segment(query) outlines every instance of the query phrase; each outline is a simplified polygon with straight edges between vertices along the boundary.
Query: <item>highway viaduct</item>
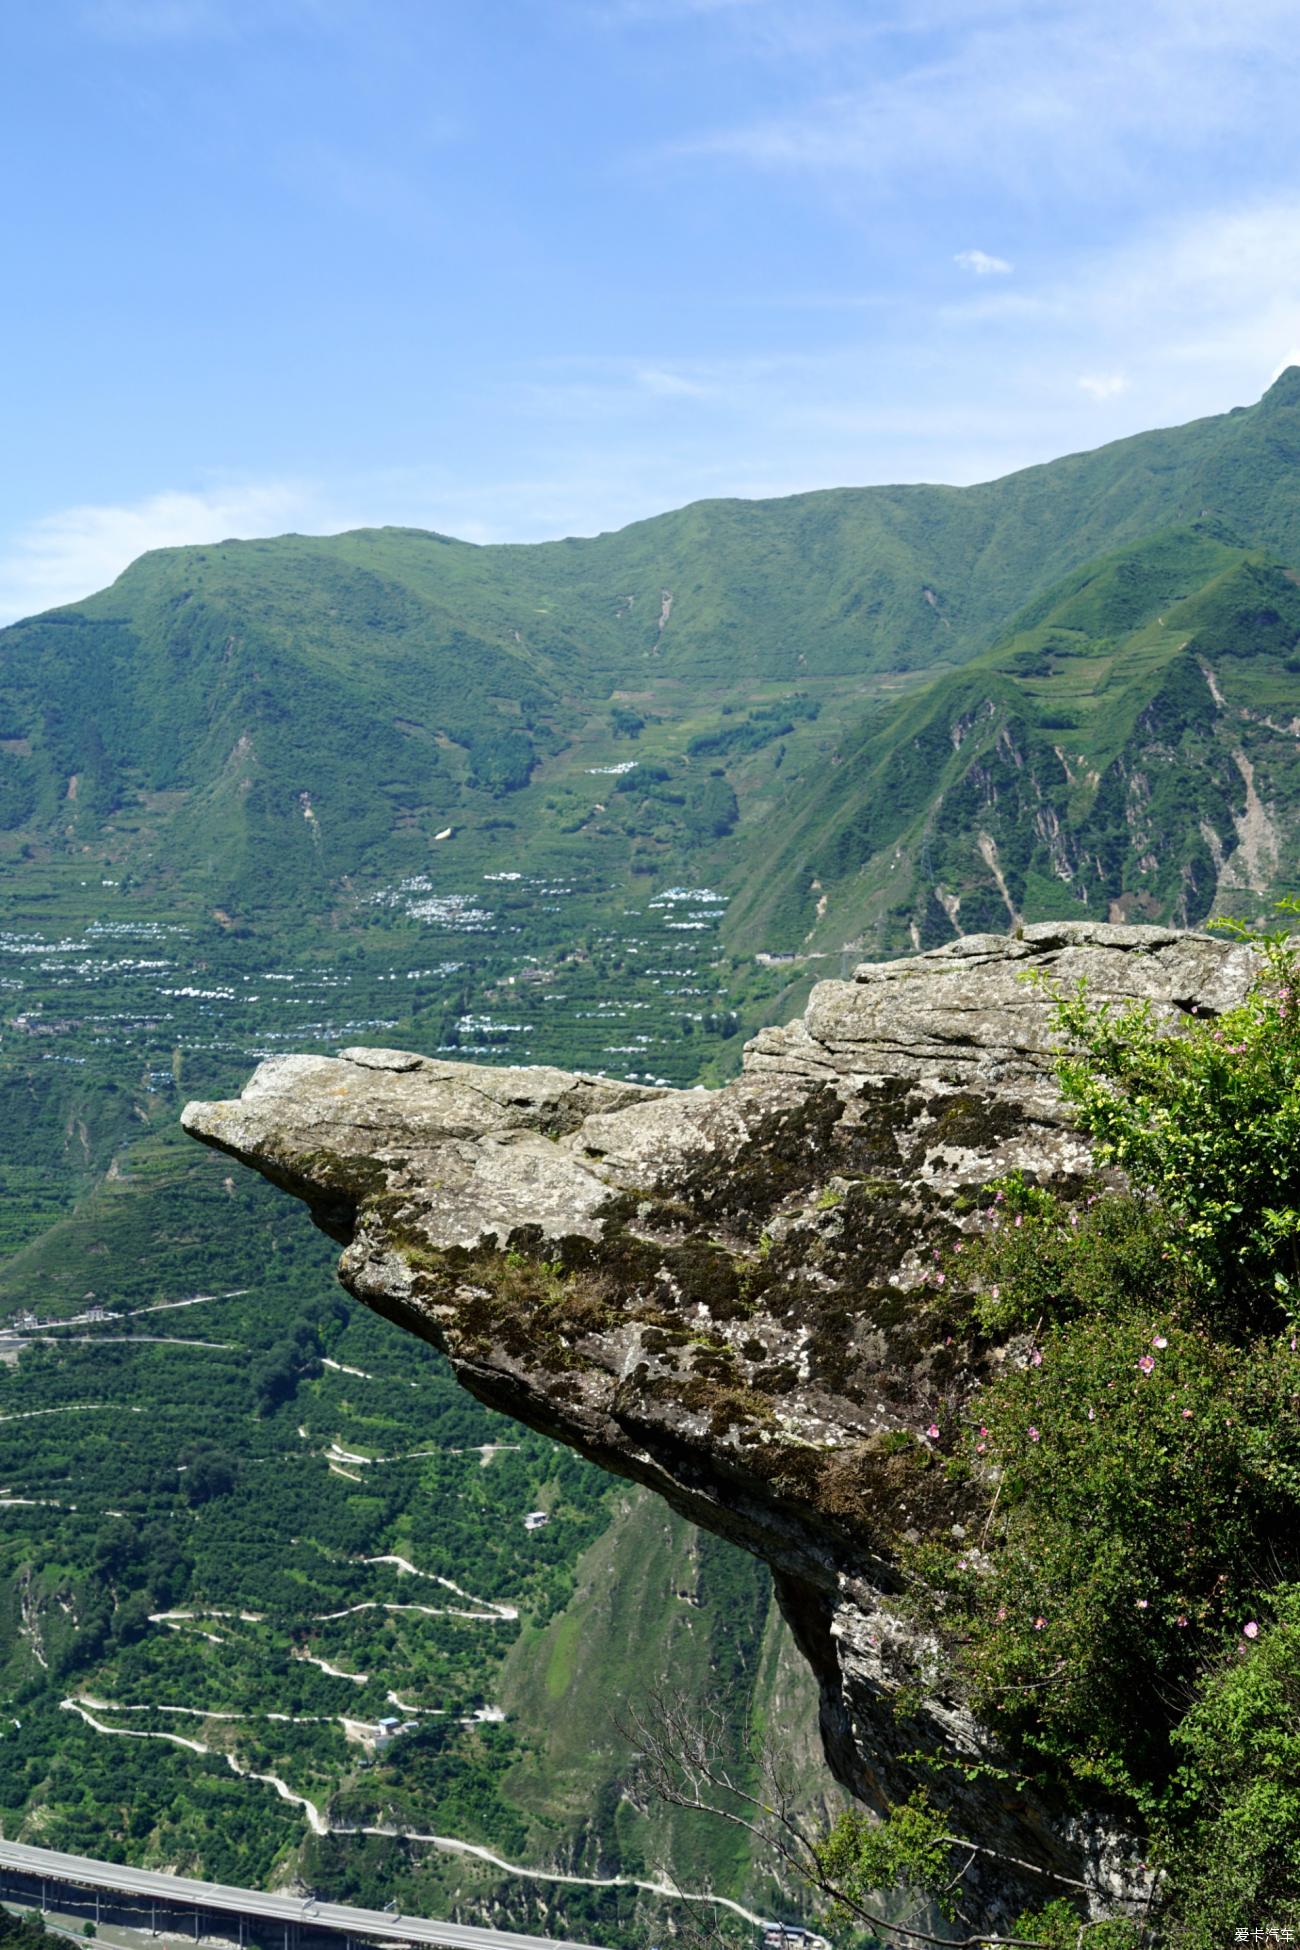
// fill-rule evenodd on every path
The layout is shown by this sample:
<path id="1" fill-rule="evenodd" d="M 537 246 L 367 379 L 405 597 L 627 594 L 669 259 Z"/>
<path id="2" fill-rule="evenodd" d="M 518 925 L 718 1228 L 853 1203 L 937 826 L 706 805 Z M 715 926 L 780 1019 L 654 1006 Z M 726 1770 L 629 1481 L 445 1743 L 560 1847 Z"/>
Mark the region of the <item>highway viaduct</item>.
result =
<path id="1" fill-rule="evenodd" d="M 85 1917 L 88 1921 L 156 1933 L 216 1938 L 245 1950 L 371 1950 L 371 1946 L 431 1946 L 433 1950 L 606 1950 L 602 1947 L 329 1903 L 311 1898 L 210 1883 L 0 1840 L 0 1902 Z"/>

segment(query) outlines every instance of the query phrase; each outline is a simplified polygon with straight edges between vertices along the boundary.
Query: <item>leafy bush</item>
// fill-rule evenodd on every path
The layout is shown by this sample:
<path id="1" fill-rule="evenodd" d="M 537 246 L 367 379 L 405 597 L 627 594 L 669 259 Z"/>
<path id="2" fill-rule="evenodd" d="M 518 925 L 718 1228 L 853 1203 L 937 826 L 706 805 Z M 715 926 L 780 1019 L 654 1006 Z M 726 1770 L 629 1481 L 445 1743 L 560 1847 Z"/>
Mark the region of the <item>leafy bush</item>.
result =
<path id="1" fill-rule="evenodd" d="M 1093 1006 L 1085 991 L 1057 998 L 1056 1025 L 1068 1040 L 1057 1071 L 1103 1173 L 1067 1198 L 1014 1175 L 990 1187 L 974 1230 L 951 1256 L 979 1328 L 1002 1343 L 964 1424 L 931 1431 L 950 1474 L 988 1485 L 988 1515 L 976 1536 L 917 1548 L 912 1567 L 928 1596 L 922 1601 L 1010 1765 L 1085 1807 L 1112 1806 L 1158 1869 L 1156 1941 L 1175 1950 L 1216 1950 L 1233 1923 L 1267 1926 L 1300 1914 L 1300 1193 L 1300 979 L 1287 938 L 1261 938 L 1261 976 L 1246 1002 L 1217 1020 L 1160 1021 L 1147 1006 Z M 1060 1899 L 1019 1921 L 1012 1935 L 1052 1950 L 1075 1950 L 1080 1920 L 1072 1901 Z M 1137 1940 L 1119 1918 L 1088 1933 L 1092 1950 Z M 889 1866 L 874 1840 L 860 1860 L 881 1871 Z"/>
<path id="2" fill-rule="evenodd" d="M 1168 1225 L 1168 1251 L 1192 1276 L 1204 1308 L 1234 1338 L 1275 1322 L 1300 1294 L 1300 988 L 1286 942 L 1266 941 L 1266 976 L 1246 1004 L 1214 1022 L 1195 1023 L 1185 1035 L 1172 1036 L 1142 1003 L 1119 1011 L 1090 1005 L 1085 991 L 1059 1001 L 1058 1024 L 1077 1046 L 1058 1066 L 1062 1085 L 1094 1143 L 1099 1162 L 1115 1164 L 1162 1206 Z"/>
<path id="3" fill-rule="evenodd" d="M 1219 1950 L 1225 1917 L 1237 1915 L 1275 1924 L 1294 1917 L 1300 1881 L 1300 1586 L 1290 1585 L 1271 1592 L 1274 1623 L 1252 1642 L 1245 1640 L 1206 1678 L 1199 1699 L 1175 1734 L 1185 1759 L 1186 1818 L 1171 1850 L 1172 1932 L 1181 1950 Z"/>

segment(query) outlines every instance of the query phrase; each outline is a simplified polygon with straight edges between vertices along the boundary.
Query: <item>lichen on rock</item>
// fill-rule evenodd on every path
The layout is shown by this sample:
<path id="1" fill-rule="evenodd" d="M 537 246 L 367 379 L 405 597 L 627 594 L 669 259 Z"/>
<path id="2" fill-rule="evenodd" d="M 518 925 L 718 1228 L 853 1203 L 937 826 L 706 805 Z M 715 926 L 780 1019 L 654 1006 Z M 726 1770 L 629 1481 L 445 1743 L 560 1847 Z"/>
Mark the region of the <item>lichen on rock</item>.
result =
<path id="1" fill-rule="evenodd" d="M 1005 1352 L 984 1339 L 942 1272 L 941 1255 L 970 1223 L 982 1186 L 1012 1171 L 1065 1190 L 1087 1178 L 1092 1162 L 1053 1081 L 1051 999 L 1033 974 L 1068 990 L 1083 978 L 1094 1001 L 1143 999 L 1166 1015 L 1214 1015 L 1243 1001 L 1257 964 L 1249 947 L 1157 928 L 1050 923 L 1007 937 L 980 935 L 816 986 L 802 1020 L 755 1037 L 739 1078 L 714 1092 L 655 1089 L 544 1068 L 491 1069 L 376 1049 L 265 1061 L 238 1102 L 188 1105 L 184 1128 L 306 1200 L 319 1224 L 344 1244 L 339 1276 L 360 1300 L 439 1346 L 477 1397 L 658 1491 L 685 1515 L 767 1559 L 785 1612 L 820 1681 L 825 1751 L 840 1780 L 868 1803 L 884 1807 L 924 1781 L 987 1854 L 972 1867 L 966 1912 L 975 1928 L 1004 1925 L 1025 1905 L 1081 1884 L 1097 1904 L 1142 1896 L 1146 1874 L 1102 1809 L 1080 1812 L 996 1776 L 997 1742 L 976 1722 L 939 1650 L 903 1603 L 907 1547 L 960 1532 L 988 1508 L 988 1487 L 948 1467 L 920 1435 L 938 1409 L 957 1417 Z"/>

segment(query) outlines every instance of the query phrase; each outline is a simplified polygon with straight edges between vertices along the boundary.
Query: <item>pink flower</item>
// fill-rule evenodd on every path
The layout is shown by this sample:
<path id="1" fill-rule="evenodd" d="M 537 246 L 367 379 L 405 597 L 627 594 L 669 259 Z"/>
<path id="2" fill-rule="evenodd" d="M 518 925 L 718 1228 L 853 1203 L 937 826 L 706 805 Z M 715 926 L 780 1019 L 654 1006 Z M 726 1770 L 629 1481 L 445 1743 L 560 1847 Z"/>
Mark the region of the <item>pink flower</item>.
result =
<path id="1" fill-rule="evenodd" d="M 941 1433 L 938 1425 L 932 1422 L 928 1427 L 925 1432 L 929 1439 L 934 1440 L 938 1439 Z"/>
<path id="2" fill-rule="evenodd" d="M 1256 1621 L 1251 1620 L 1246 1622 L 1243 1628 L 1244 1636 L 1251 1641 L 1258 1637 L 1260 1627 Z"/>
<path id="3" fill-rule="evenodd" d="M 946 1275 L 940 1270 L 935 1272 L 934 1277 L 935 1282 L 938 1286 L 944 1284 Z"/>
<path id="4" fill-rule="evenodd" d="M 1037 1616 L 1034 1622 L 1034 1630 L 1039 1631 L 1044 1630 L 1046 1623 L 1046 1619 L 1042 1616 Z"/>
<path id="5" fill-rule="evenodd" d="M 1145 1609 L 1149 1608 L 1149 1601 L 1144 1598 L 1140 1598 L 1136 1601 L 1138 1609 Z"/>
<path id="6" fill-rule="evenodd" d="M 1089 1421 L 1095 1421 L 1095 1411 L 1091 1406 L 1088 1410 L 1088 1417 Z"/>
<path id="7" fill-rule="evenodd" d="M 1181 1412 L 1183 1419 L 1191 1419 L 1193 1414 L 1192 1409 L 1184 1407 Z"/>
<path id="8" fill-rule="evenodd" d="M 1000 1607 L 997 1612 L 996 1616 L 997 1622 L 1004 1622 L 1007 1615 L 1005 1607 Z"/>
<path id="9" fill-rule="evenodd" d="M 1040 1439 L 1040 1433 L 1037 1427 L 1031 1425 L 1028 1430 L 1029 1439 L 1033 1442 L 1037 1443 Z"/>
<path id="10" fill-rule="evenodd" d="M 991 1289 L 991 1297 L 996 1301 L 1000 1296 L 1000 1287 L 998 1284 L 994 1284 Z"/>
<path id="11" fill-rule="evenodd" d="M 1166 1348 L 1168 1344 L 1167 1338 L 1162 1335 L 1156 1335 L 1151 1342 L 1152 1347 L 1158 1350 L 1162 1350 Z"/>
<path id="12" fill-rule="evenodd" d="M 1179 1614 L 1175 1622 L 1178 1628 L 1186 1628 L 1189 1622 L 1187 1616 L 1183 1614 Z"/>
<path id="13" fill-rule="evenodd" d="M 1023 1215 L 1017 1213 L 1015 1220 L 1015 1226 L 1018 1228 L 1023 1225 Z"/>
<path id="14" fill-rule="evenodd" d="M 1143 1355 L 1137 1363 L 1138 1368 L 1145 1374 L 1149 1375 L 1153 1372 L 1155 1365 L 1154 1357 L 1150 1355 Z"/>
<path id="15" fill-rule="evenodd" d="M 1043 1360 L 1043 1356 L 1040 1350 L 1035 1349 L 1031 1356 L 1031 1362 L 1034 1367 L 1041 1367 Z"/>
<path id="16" fill-rule="evenodd" d="M 979 1431 L 980 1437 L 987 1437 L 989 1432 L 986 1425 L 981 1425 Z"/>
<path id="17" fill-rule="evenodd" d="M 981 1454 L 986 1451 L 987 1445 L 983 1440 L 976 1443 L 976 1453 Z"/>

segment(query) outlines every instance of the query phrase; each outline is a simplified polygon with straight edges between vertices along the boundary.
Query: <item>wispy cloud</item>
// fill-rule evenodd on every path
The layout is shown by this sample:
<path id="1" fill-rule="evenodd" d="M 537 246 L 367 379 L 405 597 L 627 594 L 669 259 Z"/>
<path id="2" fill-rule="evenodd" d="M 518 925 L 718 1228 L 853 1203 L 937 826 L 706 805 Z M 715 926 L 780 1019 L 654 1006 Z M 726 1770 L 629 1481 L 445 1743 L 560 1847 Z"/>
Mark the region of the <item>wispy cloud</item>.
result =
<path id="1" fill-rule="evenodd" d="M 702 399 L 711 397 L 717 391 L 715 387 L 679 371 L 658 367 L 640 369 L 635 376 L 636 384 L 645 391 L 662 398 L 679 398 Z"/>
<path id="2" fill-rule="evenodd" d="M 287 484 L 260 484 L 207 492 L 166 491 L 132 504 L 75 506 L 43 516 L 0 543 L 0 624 L 84 597 L 112 582 L 131 561 L 148 550 L 301 529 L 313 533 L 338 525 L 314 490 Z"/>
<path id="3" fill-rule="evenodd" d="M 1112 407 L 1122 400 L 1126 427 L 1170 423 L 1252 400 L 1300 344 L 1300 197 L 1260 198 L 1147 224 L 1108 249 L 1077 250 L 1066 265 L 1014 292 L 986 288 L 943 310 L 938 331 L 952 365 L 969 373 L 989 362 L 1012 374 L 1022 404 L 1039 408 L 1045 431 L 1056 423 L 1070 394 Z M 1086 423 L 1073 429 L 1073 438 L 1091 434 Z"/>
<path id="4" fill-rule="evenodd" d="M 1079 264 L 1075 275 L 1044 292 L 1045 300 L 1067 326 L 1092 338 L 1104 363 L 1098 370 L 1152 378 L 1172 372 L 1183 374 L 1212 398 L 1226 373 L 1254 372 L 1260 386 L 1300 331 L 1300 199 L 1289 198 L 1200 213 L 1134 238 L 1115 251 Z"/>
<path id="5" fill-rule="evenodd" d="M 1127 377 L 1121 373 L 1085 374 L 1080 376 L 1077 382 L 1079 389 L 1100 403 L 1114 400 L 1128 391 L 1130 383 Z"/>
<path id="6" fill-rule="evenodd" d="M 979 277 L 1011 274 L 1013 265 L 1004 258 L 987 253 L 981 249 L 975 248 L 956 253 L 953 261 L 961 268 Z"/>
<path id="7" fill-rule="evenodd" d="M 1260 111 L 1286 109 L 1300 66 L 1291 0 L 1151 0 L 1136 9 L 1123 0 L 977 0 L 959 6 L 947 0 L 884 0 L 872 10 L 870 36 L 852 14 L 821 17 L 821 40 L 839 40 L 837 60 L 812 60 L 789 76 L 786 108 L 698 132 L 672 145 L 679 155 L 725 159 L 762 168 L 838 174 L 915 189 L 929 181 L 992 179 L 1028 202 L 1065 187 L 1091 197 L 1129 185 L 1143 158 L 1159 151 L 1190 153 L 1242 128 L 1261 151 L 1287 125 Z M 767 18 L 786 12 L 795 33 L 801 7 L 773 2 Z M 747 15 L 739 31 L 748 46 L 755 42 Z"/>

